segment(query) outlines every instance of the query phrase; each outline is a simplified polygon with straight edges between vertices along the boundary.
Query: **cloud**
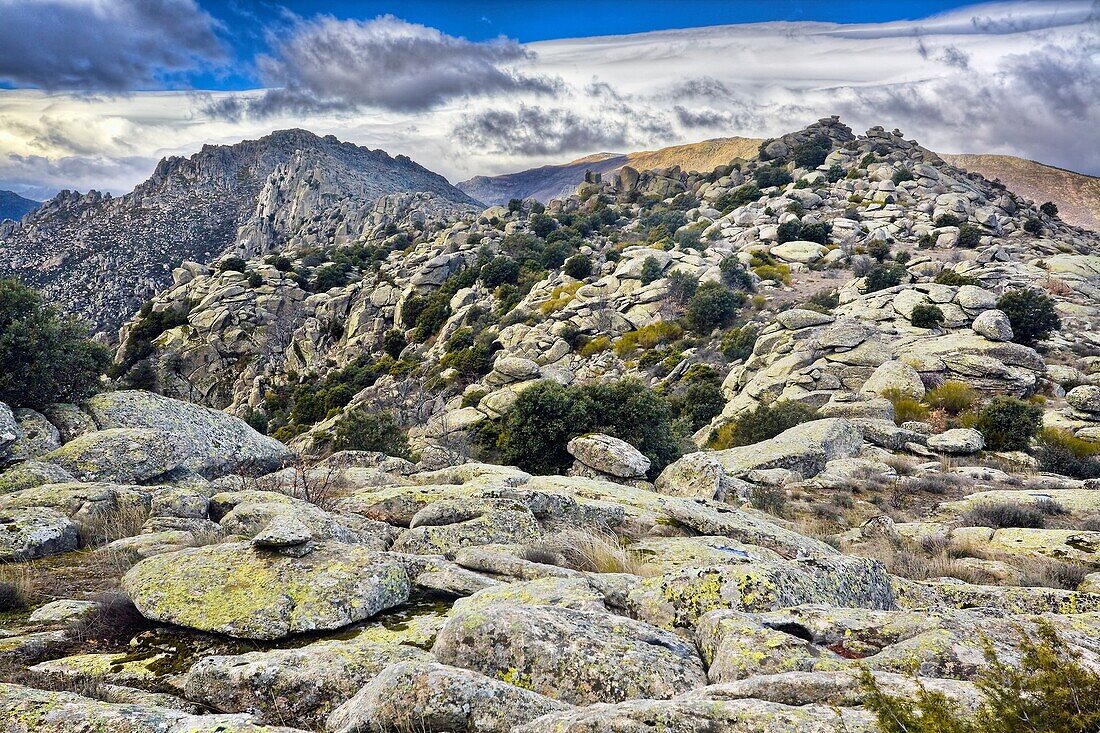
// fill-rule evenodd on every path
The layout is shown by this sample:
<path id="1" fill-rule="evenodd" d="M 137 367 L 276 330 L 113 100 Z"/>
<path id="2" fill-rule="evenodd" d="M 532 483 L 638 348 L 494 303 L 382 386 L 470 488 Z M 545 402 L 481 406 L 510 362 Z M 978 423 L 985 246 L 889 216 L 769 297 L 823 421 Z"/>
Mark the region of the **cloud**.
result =
<path id="1" fill-rule="evenodd" d="M 546 109 L 536 106 L 520 105 L 517 110 L 495 109 L 465 116 L 453 131 L 454 137 L 462 143 L 495 152 L 511 155 L 544 155 L 618 148 L 628 143 L 630 129 L 625 119 L 619 118 L 582 116 L 569 109 Z"/>
<path id="2" fill-rule="evenodd" d="M 674 109 L 680 125 L 689 128 L 698 128 L 727 126 L 733 121 L 731 113 L 706 108 L 694 110 L 690 110 L 678 104 Z"/>
<path id="3" fill-rule="evenodd" d="M 258 58 L 257 65 L 270 90 L 258 99 L 224 101 L 207 109 L 208 113 L 232 120 L 244 114 L 261 117 L 290 112 L 295 114 L 349 112 L 366 106 L 404 113 L 422 112 L 457 98 L 504 93 L 552 94 L 562 87 L 559 79 L 522 73 L 518 67 L 532 63 L 536 55 L 516 42 L 503 37 L 485 42 L 474 42 L 387 15 L 369 21 L 341 20 L 326 15 L 309 20 L 294 18 L 286 33 L 269 33 L 272 52 Z"/>
<path id="4" fill-rule="evenodd" d="M 172 74 L 224 59 L 224 49 L 217 35 L 218 23 L 192 0 L 0 0 L 0 79 L 14 86 L 31 86 L 49 90 L 62 90 L 123 92 L 156 85 Z"/>

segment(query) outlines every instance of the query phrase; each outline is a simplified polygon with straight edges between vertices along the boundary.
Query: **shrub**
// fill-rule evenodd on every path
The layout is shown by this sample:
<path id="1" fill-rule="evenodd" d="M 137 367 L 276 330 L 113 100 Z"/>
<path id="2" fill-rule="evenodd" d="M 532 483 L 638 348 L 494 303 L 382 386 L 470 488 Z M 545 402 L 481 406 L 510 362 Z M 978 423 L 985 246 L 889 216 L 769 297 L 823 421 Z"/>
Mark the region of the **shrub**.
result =
<path id="1" fill-rule="evenodd" d="M 754 508 L 779 517 L 784 515 L 786 508 L 786 492 L 784 488 L 776 486 L 753 485 L 749 492 L 749 501 Z"/>
<path id="2" fill-rule="evenodd" d="M 767 280 L 789 284 L 791 279 L 791 275 L 790 266 L 785 264 L 778 264 L 774 265 L 765 265 L 757 266 L 753 268 L 754 273 L 762 280 Z"/>
<path id="3" fill-rule="evenodd" d="M 965 285 L 970 285 L 975 286 L 979 284 L 978 278 L 962 275 L 951 269 L 945 269 L 936 275 L 934 282 L 941 284 L 959 287 Z"/>
<path id="4" fill-rule="evenodd" d="M 564 273 L 570 277 L 580 280 L 587 278 L 592 274 L 592 260 L 586 255 L 582 254 L 578 254 L 567 259 L 564 265 Z"/>
<path id="5" fill-rule="evenodd" d="M 505 255 L 495 257 L 482 267 L 480 273 L 480 278 L 486 287 L 493 288 L 506 283 L 513 284 L 517 282 L 520 274 L 520 265 L 513 259 Z"/>
<path id="6" fill-rule="evenodd" d="M 254 289 L 260 287 L 264 284 L 264 279 L 262 275 L 258 272 L 254 272 L 249 275 L 248 279 L 248 283 L 249 287 Z"/>
<path id="7" fill-rule="evenodd" d="M 313 280 L 313 289 L 317 292 L 326 292 L 333 288 L 342 287 L 348 283 L 348 272 L 346 266 L 337 264 L 330 264 L 318 269 Z"/>
<path id="8" fill-rule="evenodd" d="M 610 338 L 604 335 L 601 335 L 587 341 L 581 346 L 578 353 L 584 358 L 588 358 L 611 348 L 612 344 Z"/>
<path id="9" fill-rule="evenodd" d="M 660 278 L 663 271 L 663 268 L 658 260 L 654 256 L 649 256 L 643 261 L 640 278 L 643 285 L 647 285 L 655 281 Z"/>
<path id="10" fill-rule="evenodd" d="M 725 214 L 743 205 L 759 200 L 762 194 L 759 188 L 754 185 L 748 184 L 740 187 L 719 197 L 715 202 L 715 208 L 721 211 Z"/>
<path id="11" fill-rule="evenodd" d="M 708 282 L 700 286 L 688 305 L 686 316 L 693 329 L 701 333 L 708 333 L 715 328 L 723 326 L 733 319 L 739 309 L 746 301 L 743 293 L 736 292 L 723 285 L 713 282 Z"/>
<path id="12" fill-rule="evenodd" d="M 1080 663 L 1080 654 L 1066 646 L 1048 621 L 1041 621 L 1034 636 L 1018 629 L 1021 658 L 1003 662 L 998 658 L 992 640 L 981 638 L 986 662 L 976 680 L 981 702 L 973 712 L 954 703 L 945 695 L 918 684 L 916 697 L 895 697 L 882 692 L 870 671 L 861 671 L 861 684 L 866 694 L 864 707 L 874 714 L 882 733 L 1086 733 L 1100 729 L 1100 675 Z"/>
<path id="13" fill-rule="evenodd" d="M 563 472 L 573 462 L 565 446 L 571 438 L 591 432 L 603 432 L 625 440 L 651 459 L 651 472 L 655 475 L 679 455 L 678 442 L 671 426 L 671 412 L 665 399 L 637 380 L 623 380 L 619 382 L 565 387 L 553 382 L 543 381 L 523 391 L 501 422 L 497 444 L 509 461 L 529 471 L 540 473 Z"/>
<path id="14" fill-rule="evenodd" d="M 832 224 L 828 222 L 821 222 L 803 225 L 800 234 L 801 240 L 815 242 L 823 245 L 828 244 L 828 238 L 832 231 Z"/>
<path id="15" fill-rule="evenodd" d="M 348 450 L 373 451 L 381 452 L 391 456 L 409 457 L 409 447 L 407 438 L 391 414 L 384 412 L 369 412 L 363 409 L 356 409 L 346 413 L 337 421 L 333 446 L 335 451 Z"/>
<path id="16" fill-rule="evenodd" d="M 383 351 L 393 359 L 398 359 L 408 344 L 403 332 L 398 329 L 390 329 L 383 335 L 382 344 Z"/>
<path id="17" fill-rule="evenodd" d="M 896 185 L 906 181 L 911 181 L 915 179 L 911 171 L 907 168 L 902 168 L 895 171 L 892 178 L 893 183 Z"/>
<path id="18" fill-rule="evenodd" d="M 929 418 L 929 410 L 910 395 L 896 388 L 884 389 L 880 396 L 890 401 L 894 407 L 895 423 L 900 424 L 910 421 L 918 421 L 923 422 Z"/>
<path id="19" fill-rule="evenodd" d="M 724 357 L 731 361 L 740 360 L 745 361 L 752 355 L 754 347 L 759 336 L 759 327 L 754 324 L 747 324 L 738 328 L 732 328 L 723 335 L 721 342 L 720 349 Z"/>
<path id="20" fill-rule="evenodd" d="M 0 400 L 12 405 L 39 408 L 54 402 L 79 402 L 99 390 L 99 377 L 112 361 L 106 348 L 87 339 L 87 329 L 74 319 L 61 316 L 54 307 L 44 303 L 40 294 L 14 279 L 0 279 Z"/>
<path id="21" fill-rule="evenodd" d="M 1077 437 L 1066 430 L 1049 428 L 1041 431 L 1036 443 L 1034 454 L 1039 463 L 1041 470 L 1082 479 L 1099 478 L 1100 474 L 1100 444 Z"/>
<path id="22" fill-rule="evenodd" d="M 795 219 L 780 224 L 777 230 L 777 240 L 780 244 L 800 239 L 801 223 Z"/>
<path id="23" fill-rule="evenodd" d="M 782 186 L 791 183 L 793 179 L 789 172 L 778 166 L 773 166 L 769 165 L 758 168 L 755 173 L 757 186 L 762 189 L 777 186 Z"/>
<path id="24" fill-rule="evenodd" d="M 1043 226 L 1041 221 L 1038 218 L 1030 217 L 1025 220 L 1023 227 L 1024 231 L 1032 234 L 1038 236 L 1043 233 Z"/>
<path id="25" fill-rule="evenodd" d="M 820 137 L 795 147 L 793 160 L 797 167 L 811 169 L 816 168 L 824 163 L 830 151 L 830 141 L 826 138 Z"/>
<path id="26" fill-rule="evenodd" d="M 982 235 L 982 231 L 979 227 L 969 224 L 963 224 L 960 229 L 958 241 L 958 246 L 971 249 L 977 247 L 980 243 L 980 239 Z"/>
<path id="27" fill-rule="evenodd" d="M 1030 445 L 1032 439 L 1040 428 L 1043 412 L 1041 407 L 1018 399 L 1003 396 L 993 398 L 979 413 L 975 422 L 975 428 L 983 434 L 988 450 L 1026 450 Z"/>
<path id="28" fill-rule="evenodd" d="M 1046 518 L 1044 513 L 1036 508 L 1008 502 L 983 503 L 969 510 L 960 519 L 967 526 L 983 526 L 995 529 L 1008 528 L 1031 528 L 1040 529 L 1045 527 Z"/>
<path id="29" fill-rule="evenodd" d="M 681 304 L 689 302 L 699 288 L 699 281 L 695 275 L 682 271 L 673 271 L 668 275 L 669 287 L 669 297 L 676 302 Z"/>
<path id="30" fill-rule="evenodd" d="M 937 306 L 933 304 L 926 304 L 922 303 L 915 306 L 912 311 L 911 316 L 911 322 L 914 327 L 928 329 L 939 327 L 944 322 L 945 318 L 941 309 Z"/>
<path id="31" fill-rule="evenodd" d="M 20 610 L 25 608 L 29 605 L 23 588 L 16 582 L 5 580 L 0 580 L 0 613 Z"/>
<path id="32" fill-rule="evenodd" d="M 710 441 L 711 447 L 718 450 L 737 446 L 754 444 L 774 437 L 794 426 L 818 418 L 817 412 L 812 406 L 792 401 L 778 401 L 771 404 L 762 404 L 750 411 L 745 412 L 734 421 L 720 428 Z"/>
<path id="33" fill-rule="evenodd" d="M 1048 201 L 1040 206 L 1040 211 L 1045 215 L 1052 218 L 1058 215 L 1059 210 L 1056 204 L 1050 201 Z"/>
<path id="34" fill-rule="evenodd" d="M 1052 299 L 1037 289 L 1027 288 L 1007 292 L 998 299 L 997 308 L 1005 313 L 1009 319 L 1013 330 L 1013 340 L 1024 345 L 1033 345 L 1044 339 L 1051 333 L 1061 328 L 1061 322 Z"/>
<path id="35" fill-rule="evenodd" d="M 730 256 L 722 259 L 719 266 L 723 282 L 730 286 L 744 290 L 750 290 L 752 287 L 752 278 L 741 263 L 736 257 Z"/>
<path id="36" fill-rule="evenodd" d="M 686 418 L 691 427 L 692 431 L 699 430 L 706 425 L 724 409 L 726 400 L 721 388 L 721 381 L 713 369 L 709 369 L 705 377 L 695 376 L 685 378 L 689 383 L 683 395 L 680 415 Z"/>
<path id="37" fill-rule="evenodd" d="M 956 416 L 970 409 L 979 397 L 977 391 L 962 382 L 950 380 L 927 392 L 925 396 L 925 402 L 934 409 L 943 410 L 952 416 Z"/>
<path id="38" fill-rule="evenodd" d="M 828 314 L 839 305 L 839 295 L 837 291 L 833 290 L 822 290 L 813 294 L 806 302 L 805 307 L 809 309 Z"/>
<path id="39" fill-rule="evenodd" d="M 940 215 L 934 220 L 934 224 L 937 228 L 956 226 L 960 226 L 964 221 L 952 213 L 945 213 Z"/>
<path id="40" fill-rule="evenodd" d="M 678 323 L 671 321 L 660 321 L 623 334 L 614 344 L 614 350 L 619 357 L 626 357 L 637 349 L 652 349 L 660 345 L 673 342 L 681 336 L 683 331 Z"/>
<path id="41" fill-rule="evenodd" d="M 239 257 L 229 257 L 219 261 L 217 268 L 219 272 L 234 271 L 244 273 L 246 268 L 246 264 L 245 260 Z"/>
<path id="42" fill-rule="evenodd" d="M 880 263 L 870 268 L 866 275 L 866 291 L 870 293 L 899 285 L 907 273 L 906 269 L 901 264 L 896 264 L 888 266 Z"/>
<path id="43" fill-rule="evenodd" d="M 114 645 L 127 643 L 139 632 L 150 627 L 149 623 L 136 608 L 126 593 L 118 590 L 102 592 L 93 599 L 96 603 L 94 609 L 72 622 L 65 631 L 71 639 L 80 643 L 96 642 Z"/>

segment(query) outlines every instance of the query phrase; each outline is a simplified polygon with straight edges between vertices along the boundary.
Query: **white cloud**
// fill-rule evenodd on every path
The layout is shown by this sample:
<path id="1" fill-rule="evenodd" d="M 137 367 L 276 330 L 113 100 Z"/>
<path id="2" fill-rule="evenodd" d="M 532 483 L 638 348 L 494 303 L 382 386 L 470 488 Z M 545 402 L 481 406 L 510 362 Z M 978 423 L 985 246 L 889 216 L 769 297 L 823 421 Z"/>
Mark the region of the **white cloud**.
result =
<path id="1" fill-rule="evenodd" d="M 638 149 L 725 135 L 772 136 L 798 128 L 822 116 L 839 113 L 857 132 L 878 124 L 899 129 L 940 152 L 986 152 L 1018 155 L 1085 172 L 1100 173 L 1100 149 L 1095 144 L 1100 122 L 1100 47 L 1091 2 L 989 4 L 920 21 L 859 26 L 812 23 L 776 23 L 681 30 L 626 36 L 553 41 L 527 45 L 510 73 L 562 81 L 551 98 L 537 89 L 489 85 L 473 96 L 450 76 L 419 88 L 421 102 L 411 103 L 401 85 L 327 92 L 320 97 L 347 100 L 339 111 L 317 112 L 279 108 L 271 118 L 216 119 L 203 110 L 235 96 L 226 94 L 136 93 L 124 98 L 90 100 L 68 95 L 0 91 L 0 189 L 17 180 L 27 185 L 127 190 L 149 174 L 124 163 L 195 151 L 204 143 L 225 143 L 258 136 L 276 128 L 298 126 L 410 157 L 454 180 L 555 162 L 607 148 Z M 258 90 L 243 96 L 245 105 L 268 94 Z"/>

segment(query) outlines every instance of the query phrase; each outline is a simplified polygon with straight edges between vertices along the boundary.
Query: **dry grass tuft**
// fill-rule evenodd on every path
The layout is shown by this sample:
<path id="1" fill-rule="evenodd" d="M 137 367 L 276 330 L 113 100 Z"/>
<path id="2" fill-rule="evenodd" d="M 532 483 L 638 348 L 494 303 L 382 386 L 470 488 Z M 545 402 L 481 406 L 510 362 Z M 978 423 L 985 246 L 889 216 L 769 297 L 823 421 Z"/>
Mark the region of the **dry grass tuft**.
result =
<path id="1" fill-rule="evenodd" d="M 567 530 L 552 536 L 531 548 L 524 556 L 535 562 L 554 560 L 553 564 L 562 564 L 566 567 L 583 572 L 604 573 L 623 573 L 647 577 L 661 574 L 660 568 L 650 564 L 645 556 L 624 546 L 619 537 L 609 532 L 597 530 Z M 542 560 L 532 559 L 539 556 Z"/>

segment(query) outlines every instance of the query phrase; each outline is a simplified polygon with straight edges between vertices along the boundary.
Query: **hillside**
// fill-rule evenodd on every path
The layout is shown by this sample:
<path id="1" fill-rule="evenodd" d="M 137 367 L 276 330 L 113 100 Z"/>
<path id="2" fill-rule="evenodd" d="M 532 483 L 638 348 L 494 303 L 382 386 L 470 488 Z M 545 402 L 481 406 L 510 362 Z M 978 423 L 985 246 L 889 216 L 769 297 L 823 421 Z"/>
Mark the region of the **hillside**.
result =
<path id="1" fill-rule="evenodd" d="M 26 214 L 40 206 L 40 202 L 25 198 L 13 192 L 4 190 L 0 190 L 0 223 L 6 219 L 15 220 L 19 220 Z"/>
<path id="2" fill-rule="evenodd" d="M 254 254 L 282 247 L 316 217 L 367 217 L 382 196 L 427 191 L 446 208 L 471 206 L 474 201 L 436 174 L 403 156 L 397 157 L 301 130 L 283 130 L 259 139 L 223 146 L 208 145 L 192 156 L 163 159 L 150 178 L 130 193 L 116 198 L 93 191 L 86 194 L 64 191 L 40 207 L 27 220 L 0 228 L 0 274 L 20 276 L 70 312 L 90 321 L 97 330 L 112 332 L 149 297 L 171 283 L 171 271 L 185 261 L 208 263 L 230 251 Z"/>
<path id="3" fill-rule="evenodd" d="M 979 173 L 990 179 L 999 179 L 1015 192 L 1040 204 L 1046 201 L 1054 201 L 1059 208 L 1060 216 L 1067 223 L 1100 232 L 1100 178 L 1049 166 L 1038 162 L 1011 156 L 975 154 L 955 155 L 943 155 L 944 159 L 956 166 Z"/>
<path id="4" fill-rule="evenodd" d="M 627 153 L 597 153 L 560 165 L 549 165 L 514 173 L 495 176 L 480 176 L 458 183 L 457 187 L 480 201 L 491 204 L 504 204 L 514 198 L 524 199 L 531 198 L 544 202 L 570 193 L 584 178 L 586 170 L 609 175 L 626 166 L 641 170 L 678 166 L 685 170 L 709 170 L 737 159 L 750 159 L 755 157 L 761 140 L 741 137 L 729 137 L 664 148 L 658 150 Z"/>

